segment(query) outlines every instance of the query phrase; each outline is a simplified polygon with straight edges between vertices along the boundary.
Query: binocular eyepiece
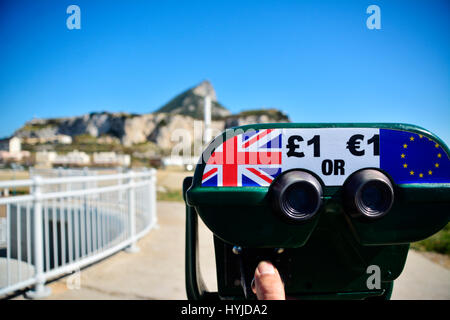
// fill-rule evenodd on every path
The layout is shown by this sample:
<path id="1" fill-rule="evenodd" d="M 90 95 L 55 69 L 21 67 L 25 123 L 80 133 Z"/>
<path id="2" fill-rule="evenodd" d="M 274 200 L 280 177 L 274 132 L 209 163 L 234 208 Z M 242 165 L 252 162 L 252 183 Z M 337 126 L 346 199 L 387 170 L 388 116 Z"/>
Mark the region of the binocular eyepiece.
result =
<path id="1" fill-rule="evenodd" d="M 323 190 L 322 185 L 314 175 L 305 171 L 298 170 L 294 170 L 285 173 L 272 183 L 270 192 L 273 209 L 277 213 L 282 217 L 292 222 L 302 222 L 311 219 L 320 209 L 322 204 Z M 365 169 L 355 173 L 348 178 L 344 184 L 343 189 L 343 204 L 348 214 L 353 218 L 374 219 L 380 218 L 387 214 L 391 208 L 394 200 L 394 190 L 390 179 L 380 171 L 372 169 Z"/>
<path id="2" fill-rule="evenodd" d="M 387 214 L 391 208 L 394 201 L 394 190 L 391 182 L 388 177 L 379 171 L 371 169 L 366 169 L 357 172 L 350 176 L 344 185 L 343 198 L 344 196 L 344 205 L 348 214 L 355 218 L 360 218 L 375 219 L 380 218 Z"/>
<path id="3" fill-rule="evenodd" d="M 291 221 L 299 222 L 308 220 L 314 216 L 319 210 L 321 206 L 323 192 L 321 183 L 311 174 L 307 172 L 295 170 L 296 171 L 289 171 L 282 175 L 272 183 L 270 193 L 272 202 L 275 212 L 279 213 L 281 217 L 285 218 Z"/>
<path id="4" fill-rule="evenodd" d="M 197 215 L 213 233 L 218 283 L 218 297 L 225 299 L 252 298 L 250 284 L 258 263 L 263 260 L 271 261 L 283 277 L 286 295 L 293 298 L 336 299 L 389 298 L 394 280 L 402 273 L 410 243 L 427 238 L 447 225 L 450 217 L 450 151 L 443 141 L 423 128 L 403 124 L 279 124 L 250 125 L 231 129 L 214 139 L 203 153 L 193 177 L 184 182 L 183 195 L 186 202 L 186 280 L 188 297 L 197 299 L 210 298 L 198 273 Z M 367 271 L 369 266 L 378 266 L 381 271 L 378 288 L 369 288 Z"/>

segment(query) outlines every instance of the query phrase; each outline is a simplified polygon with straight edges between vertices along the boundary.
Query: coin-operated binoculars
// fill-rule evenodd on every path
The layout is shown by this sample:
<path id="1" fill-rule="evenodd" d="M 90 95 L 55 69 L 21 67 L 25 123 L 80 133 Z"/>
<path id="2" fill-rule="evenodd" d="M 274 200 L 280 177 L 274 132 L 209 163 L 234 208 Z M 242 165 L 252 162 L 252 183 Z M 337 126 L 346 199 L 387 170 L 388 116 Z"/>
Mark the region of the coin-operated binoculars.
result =
<path id="1" fill-rule="evenodd" d="M 450 169 L 449 150 L 445 143 L 428 131 L 416 126 L 399 124 L 291 124 L 249 125 L 228 130 L 214 139 L 204 152 L 196 168 L 194 177 L 186 178 L 183 187 L 187 215 L 186 226 L 186 286 L 189 299 L 219 298 L 224 299 L 256 299 L 250 288 L 256 266 L 261 260 L 269 260 L 277 267 L 284 282 L 287 297 L 302 299 L 390 299 L 394 280 L 400 275 L 405 263 L 410 243 L 427 238 L 441 229 L 448 223 L 450 215 Z M 199 271 L 197 233 L 197 213 L 213 233 L 217 271 L 218 293 L 207 292 Z"/>

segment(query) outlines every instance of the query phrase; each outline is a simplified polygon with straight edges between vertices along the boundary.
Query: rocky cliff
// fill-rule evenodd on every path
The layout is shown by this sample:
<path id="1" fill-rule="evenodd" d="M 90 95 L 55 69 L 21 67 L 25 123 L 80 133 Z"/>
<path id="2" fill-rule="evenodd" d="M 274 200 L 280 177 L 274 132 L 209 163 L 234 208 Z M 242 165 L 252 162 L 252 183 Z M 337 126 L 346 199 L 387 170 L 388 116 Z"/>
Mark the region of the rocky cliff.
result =
<path id="1" fill-rule="evenodd" d="M 211 113 L 212 119 L 219 119 L 230 115 L 231 113 L 217 101 L 216 93 L 212 85 L 209 81 L 204 81 L 198 85 L 178 95 L 161 108 L 156 111 L 156 113 L 167 113 L 185 115 L 198 119 L 203 119 L 204 115 L 204 97 L 208 95 L 211 99 Z"/>
<path id="2" fill-rule="evenodd" d="M 212 103 L 212 124 L 213 134 L 218 134 L 226 128 L 252 123 L 289 122 L 289 118 L 282 112 L 274 109 L 246 111 L 233 115 L 217 101 L 216 94 L 210 82 L 204 81 L 199 85 L 184 92 L 177 96 L 155 112 L 146 114 L 112 113 L 108 112 L 92 113 L 74 117 L 51 119 L 34 119 L 26 123 L 23 127 L 16 131 L 14 135 L 26 140 L 30 138 L 50 138 L 57 135 L 68 135 L 74 138 L 81 135 L 88 135 L 102 141 L 119 141 L 126 147 L 153 141 L 161 150 L 172 148 L 178 142 L 176 137 L 184 132 L 190 136 L 191 142 L 195 139 L 201 139 L 204 96 L 210 95 Z"/>

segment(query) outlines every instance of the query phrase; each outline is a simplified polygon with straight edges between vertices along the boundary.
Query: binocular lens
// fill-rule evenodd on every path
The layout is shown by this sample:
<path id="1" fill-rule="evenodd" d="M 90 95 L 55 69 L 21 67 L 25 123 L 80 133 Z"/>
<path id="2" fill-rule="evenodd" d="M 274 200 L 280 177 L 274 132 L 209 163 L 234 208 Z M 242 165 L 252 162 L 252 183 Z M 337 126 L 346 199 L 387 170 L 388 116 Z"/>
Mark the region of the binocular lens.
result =
<path id="1" fill-rule="evenodd" d="M 313 213 L 317 206 L 317 190 L 309 183 L 300 182 L 290 186 L 285 193 L 285 202 L 286 206 L 290 208 L 294 212 L 301 212 L 307 214 Z"/>
<path id="2" fill-rule="evenodd" d="M 321 204 L 322 189 L 321 185 L 314 176 L 306 172 L 300 171 L 292 171 L 286 173 L 278 178 L 271 186 L 272 203 L 273 203 L 275 211 L 291 221 L 304 221 L 309 219 L 315 215 L 319 209 Z"/>
<path id="3" fill-rule="evenodd" d="M 362 216 L 369 218 L 379 218 L 385 215 L 390 209 L 393 203 L 394 195 L 392 184 L 388 178 L 381 172 L 371 169 L 368 169 L 358 172 L 349 178 L 344 187 L 344 194 L 347 210 L 350 215 L 355 217 Z"/>
<path id="4" fill-rule="evenodd" d="M 375 181 L 376 182 L 370 182 L 365 185 L 362 189 L 360 198 L 362 203 L 369 211 L 374 212 L 383 212 L 387 210 L 390 202 L 390 195 L 389 190 L 383 185 L 381 185 Z"/>

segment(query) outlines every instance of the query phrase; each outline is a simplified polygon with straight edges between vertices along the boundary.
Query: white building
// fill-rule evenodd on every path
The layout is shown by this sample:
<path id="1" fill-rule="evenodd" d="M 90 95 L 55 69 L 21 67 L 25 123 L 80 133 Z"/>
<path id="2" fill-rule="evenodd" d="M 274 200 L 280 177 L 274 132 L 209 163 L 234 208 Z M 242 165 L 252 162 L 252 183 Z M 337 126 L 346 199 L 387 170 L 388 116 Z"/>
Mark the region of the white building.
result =
<path id="1" fill-rule="evenodd" d="M 30 152 L 28 151 L 22 151 L 21 148 L 21 142 L 20 138 L 16 137 L 13 136 L 13 137 L 5 139 L 0 140 L 0 161 L 20 161 L 30 156 Z"/>
<path id="2" fill-rule="evenodd" d="M 131 163 L 131 159 L 130 155 L 121 154 L 117 154 L 114 152 L 101 152 L 97 153 L 93 153 L 93 164 L 98 165 L 103 165 L 112 166 L 116 165 L 129 167 Z"/>
<path id="3" fill-rule="evenodd" d="M 35 160 L 37 165 L 40 165 L 48 167 L 51 166 L 57 157 L 57 153 L 53 151 L 43 151 L 39 152 L 36 152 Z"/>
<path id="4" fill-rule="evenodd" d="M 0 140 L 0 150 L 3 151 L 7 151 L 12 154 L 21 152 L 21 142 L 20 138 L 16 137 L 13 136 L 13 137 Z"/>
<path id="5" fill-rule="evenodd" d="M 166 157 L 162 159 L 162 162 L 164 166 L 168 166 L 183 167 L 188 171 L 192 171 L 195 167 L 199 159 L 198 157 L 191 157 L 173 156 L 169 156 L 171 157 Z"/>
<path id="6" fill-rule="evenodd" d="M 57 134 L 55 135 L 51 133 L 46 135 L 41 133 L 41 136 L 37 137 L 32 137 L 24 138 L 24 140 L 27 144 L 31 144 L 33 145 L 37 144 L 52 143 L 67 144 L 71 144 L 73 140 L 71 136 L 62 134 Z"/>
<path id="7" fill-rule="evenodd" d="M 73 139 L 72 138 L 72 137 L 68 135 L 58 134 L 60 135 L 56 135 L 55 140 L 56 143 L 65 144 L 72 144 Z"/>
<path id="8" fill-rule="evenodd" d="M 90 163 L 90 158 L 88 154 L 84 152 L 81 152 L 77 150 L 68 153 L 64 155 L 57 155 L 53 162 L 53 164 L 62 165 L 73 165 L 80 166 L 89 165 Z"/>

